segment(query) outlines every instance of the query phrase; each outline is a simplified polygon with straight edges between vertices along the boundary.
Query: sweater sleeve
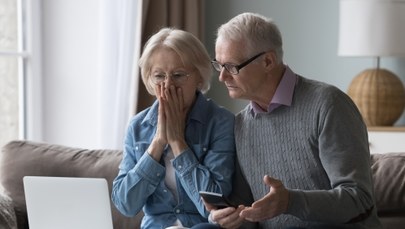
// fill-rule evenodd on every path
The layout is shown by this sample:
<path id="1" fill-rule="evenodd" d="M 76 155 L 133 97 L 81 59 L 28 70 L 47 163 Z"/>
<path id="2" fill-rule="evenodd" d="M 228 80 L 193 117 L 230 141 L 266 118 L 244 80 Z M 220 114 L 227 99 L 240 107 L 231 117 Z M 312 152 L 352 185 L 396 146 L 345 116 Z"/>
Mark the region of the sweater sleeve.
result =
<path id="1" fill-rule="evenodd" d="M 307 221 L 315 221 L 339 223 L 351 223 L 366 217 L 373 211 L 375 212 L 370 165 L 370 156 L 368 142 L 367 130 L 360 113 L 355 105 L 347 95 L 337 90 L 333 90 L 320 110 L 318 128 L 319 140 L 318 144 L 319 150 L 319 157 L 323 167 L 329 179 L 331 188 L 330 190 L 290 190 L 290 199 L 288 209 L 288 213 Z"/>

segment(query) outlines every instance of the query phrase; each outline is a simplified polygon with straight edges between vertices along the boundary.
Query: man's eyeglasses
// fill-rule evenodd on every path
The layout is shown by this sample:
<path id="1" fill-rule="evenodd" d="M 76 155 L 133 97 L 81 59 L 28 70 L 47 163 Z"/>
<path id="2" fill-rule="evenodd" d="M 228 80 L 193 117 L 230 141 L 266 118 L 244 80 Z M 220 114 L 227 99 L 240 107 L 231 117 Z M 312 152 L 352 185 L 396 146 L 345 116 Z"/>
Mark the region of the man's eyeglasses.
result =
<path id="1" fill-rule="evenodd" d="M 238 65 L 231 64 L 229 63 L 221 64 L 214 59 L 215 60 L 211 61 L 212 65 L 216 71 L 221 72 L 224 67 L 230 74 L 237 75 L 242 68 L 246 66 L 260 56 L 266 53 L 267 52 L 262 52 L 250 58 L 244 62 Z"/>
<path id="2" fill-rule="evenodd" d="M 177 85 L 181 85 L 185 83 L 190 75 L 189 73 L 180 71 L 178 72 L 174 72 L 169 75 L 165 74 L 167 73 L 160 72 L 156 72 L 151 75 L 151 80 L 154 84 L 158 85 L 165 81 L 169 76 L 173 82 Z"/>

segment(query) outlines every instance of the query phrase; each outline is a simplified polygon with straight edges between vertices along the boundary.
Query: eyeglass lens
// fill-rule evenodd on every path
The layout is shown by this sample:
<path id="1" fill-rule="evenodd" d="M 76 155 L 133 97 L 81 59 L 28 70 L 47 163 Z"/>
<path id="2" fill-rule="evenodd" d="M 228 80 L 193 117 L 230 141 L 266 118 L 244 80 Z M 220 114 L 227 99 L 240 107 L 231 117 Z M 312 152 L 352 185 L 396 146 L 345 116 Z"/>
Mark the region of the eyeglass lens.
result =
<path id="1" fill-rule="evenodd" d="M 224 68 L 230 73 L 235 75 L 238 74 L 241 69 L 246 66 L 252 62 L 257 58 L 265 53 L 266 52 L 262 52 L 250 58 L 244 62 L 238 65 L 231 64 L 229 63 L 221 64 L 214 59 L 211 63 L 215 70 L 216 70 L 219 72 L 223 71 L 222 70 L 222 68 Z"/>
<path id="2" fill-rule="evenodd" d="M 187 79 L 189 75 L 188 73 L 184 72 L 175 72 L 168 75 L 165 73 L 158 72 L 153 74 L 152 74 L 151 78 L 154 83 L 156 84 L 160 84 L 169 78 L 174 82 L 177 84 L 179 84 L 184 83 Z"/>

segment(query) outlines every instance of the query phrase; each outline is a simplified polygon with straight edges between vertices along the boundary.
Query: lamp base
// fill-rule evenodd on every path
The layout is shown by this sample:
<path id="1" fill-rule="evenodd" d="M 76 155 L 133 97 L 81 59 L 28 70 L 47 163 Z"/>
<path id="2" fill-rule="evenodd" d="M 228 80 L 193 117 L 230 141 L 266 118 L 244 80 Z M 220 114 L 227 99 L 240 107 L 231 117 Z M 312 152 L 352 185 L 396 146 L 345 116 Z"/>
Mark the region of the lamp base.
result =
<path id="1" fill-rule="evenodd" d="M 355 77 L 349 86 L 348 94 L 352 99 L 359 109 L 367 126 L 392 126 L 401 115 L 405 107 L 405 89 L 400 79 L 393 73 L 385 69 L 367 69 Z"/>

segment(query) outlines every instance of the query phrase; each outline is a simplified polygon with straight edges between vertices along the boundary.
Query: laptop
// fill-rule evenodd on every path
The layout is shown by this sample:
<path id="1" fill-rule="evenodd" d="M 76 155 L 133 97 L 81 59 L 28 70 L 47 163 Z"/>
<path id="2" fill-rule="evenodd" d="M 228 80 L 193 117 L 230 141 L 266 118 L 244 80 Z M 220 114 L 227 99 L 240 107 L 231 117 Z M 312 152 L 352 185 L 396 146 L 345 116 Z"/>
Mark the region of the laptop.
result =
<path id="1" fill-rule="evenodd" d="M 106 179 L 100 178 L 55 177 L 37 176 L 25 176 L 23 179 L 28 218 L 29 228 L 34 229 L 113 229 L 109 192 Z"/>

